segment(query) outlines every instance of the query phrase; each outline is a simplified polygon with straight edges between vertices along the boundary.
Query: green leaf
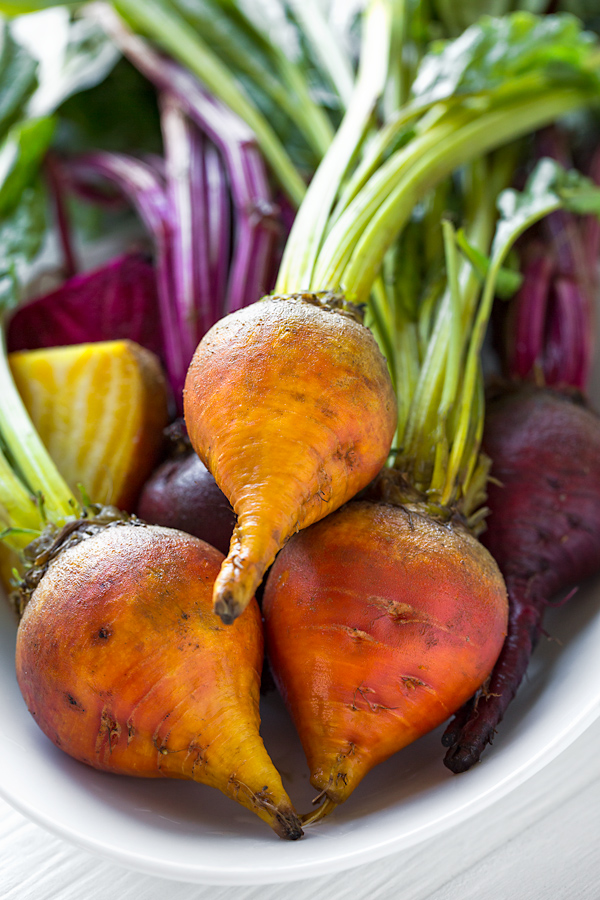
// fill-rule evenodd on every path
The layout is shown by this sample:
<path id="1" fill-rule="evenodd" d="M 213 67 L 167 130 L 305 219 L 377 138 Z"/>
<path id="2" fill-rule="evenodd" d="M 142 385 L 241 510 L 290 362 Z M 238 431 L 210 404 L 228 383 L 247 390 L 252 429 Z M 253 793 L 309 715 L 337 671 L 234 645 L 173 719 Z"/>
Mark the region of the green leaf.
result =
<path id="1" fill-rule="evenodd" d="M 5 216 L 16 206 L 25 188 L 31 183 L 37 172 L 41 161 L 49 145 L 54 129 L 54 120 L 48 116 L 21 122 L 13 126 L 0 146 L 0 216 Z"/>
<path id="2" fill-rule="evenodd" d="M 32 97 L 27 110 L 28 114 L 34 117 L 51 114 L 68 97 L 80 91 L 92 87 L 105 79 L 120 57 L 120 53 L 98 24 L 89 18 L 72 20 L 67 8 L 61 6 L 34 14 L 20 17 L 11 23 L 12 34 L 38 64 L 39 86 Z M 53 40 L 47 40 L 50 33 Z"/>
<path id="3" fill-rule="evenodd" d="M 470 94 L 502 88 L 511 79 L 542 71 L 548 79 L 563 85 L 572 81 L 593 80 L 598 83 L 597 75 L 583 71 L 594 49 L 595 37 L 590 33 L 583 31 L 579 19 L 568 14 L 539 17 L 527 12 L 517 12 L 500 18 L 485 17 L 452 42 L 437 42 L 423 59 L 413 87 L 413 94 L 422 102 L 441 101 L 458 94 Z"/>
<path id="4" fill-rule="evenodd" d="M 49 117 L 17 123 L 11 128 L 0 147 L 0 312 L 16 305 L 20 299 L 20 287 L 26 267 L 38 253 L 46 230 L 45 196 L 38 177 L 40 162 L 48 147 L 54 128 L 54 122 Z"/>
<path id="5" fill-rule="evenodd" d="M 0 313 L 12 309 L 18 305 L 20 297 L 20 287 L 19 280 L 15 274 L 11 272 L 0 272 Z"/>
<path id="6" fill-rule="evenodd" d="M 504 299 L 513 295 L 522 283 L 522 275 L 501 265 L 520 235 L 532 225 L 554 210 L 561 208 L 577 214 L 594 214 L 600 217 L 600 187 L 576 170 L 565 170 L 555 159 L 543 158 L 535 167 L 522 191 L 511 189 L 503 191 L 498 198 L 497 205 L 500 217 L 489 257 L 473 246 L 468 240 L 463 230 L 459 230 L 456 235 L 456 242 L 482 281 L 491 276 L 495 280 L 494 294 Z"/>
<path id="7" fill-rule="evenodd" d="M 556 190 L 563 202 L 565 208 L 571 212 L 583 215 L 594 214 L 600 217 L 600 187 L 577 171 L 573 170 L 565 171 L 563 170 L 557 173 L 557 179 Z"/>
<path id="8" fill-rule="evenodd" d="M 531 225 L 555 209 L 563 208 L 571 212 L 585 214 L 594 213 L 600 216 L 600 187 L 575 170 L 566 171 L 556 160 L 544 158 L 537 163 L 522 192 L 511 189 L 503 192 L 498 199 L 498 208 L 501 214 L 491 252 L 491 259 L 493 263 L 504 257 L 517 238 Z"/>
<path id="9" fill-rule="evenodd" d="M 482 282 L 485 278 L 489 269 L 489 258 L 469 242 L 463 229 L 459 229 L 456 234 L 456 242 L 459 248 L 469 261 Z M 503 299 L 509 299 L 518 291 L 523 281 L 523 277 L 520 272 L 503 267 L 498 272 L 495 295 Z"/>
<path id="10" fill-rule="evenodd" d="M 24 190 L 20 202 L 11 213 L 0 220 L 0 270 L 7 270 L 11 262 L 18 265 L 31 262 L 40 250 L 47 226 L 46 207 L 46 196 L 42 183 L 39 178 L 35 183 Z"/>
<path id="11" fill-rule="evenodd" d="M 20 301 L 20 287 L 27 267 L 38 254 L 47 231 L 46 196 L 40 179 L 35 184 L 25 189 L 20 202 L 11 213 L 0 220 L 0 311 L 12 308 Z"/>
<path id="12" fill-rule="evenodd" d="M 18 43 L 14 40 L 7 23 L 2 23 L 0 33 L 0 134 L 4 131 L 7 126 L 16 120 L 23 111 L 24 107 L 38 84 L 36 73 L 37 69 L 37 63 L 27 51 Z"/>
<path id="13" fill-rule="evenodd" d="M 309 84 L 309 75 L 313 80 L 316 73 L 306 58 L 301 56 L 299 36 L 280 13 L 274 22 L 255 8 L 256 22 L 252 21 L 237 2 L 230 0 L 175 0 L 174 7 L 178 10 L 241 83 L 248 94 L 275 128 L 280 123 L 271 117 L 284 111 L 286 117 L 299 128 L 304 140 L 316 155 L 317 162 L 324 154 L 333 138 L 333 129 L 322 108 L 322 93 L 319 104 L 315 100 L 313 86 Z M 278 7 L 276 3 L 271 7 L 276 14 Z M 277 40 L 273 40 L 272 34 L 277 34 Z"/>
<path id="14" fill-rule="evenodd" d="M 7 0 L 7 2 L 0 2 L 0 14 L 10 17 L 18 16 L 47 9 L 59 5 L 56 0 L 25 0 Z M 61 5 L 73 8 L 82 5 L 81 0 L 67 0 Z"/>

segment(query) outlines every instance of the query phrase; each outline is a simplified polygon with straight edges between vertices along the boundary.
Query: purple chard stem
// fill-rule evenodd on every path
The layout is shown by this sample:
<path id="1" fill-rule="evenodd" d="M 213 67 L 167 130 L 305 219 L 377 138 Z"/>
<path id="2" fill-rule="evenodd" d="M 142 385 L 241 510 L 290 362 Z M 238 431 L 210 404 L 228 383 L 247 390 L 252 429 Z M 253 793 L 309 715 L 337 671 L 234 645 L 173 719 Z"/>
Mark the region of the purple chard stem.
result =
<path id="1" fill-rule="evenodd" d="M 189 362 L 184 355 L 180 340 L 180 328 L 172 298 L 174 294 L 173 271 L 173 231 L 171 211 L 163 183 L 152 166 L 124 154 L 97 152 L 80 157 L 69 164 L 70 173 L 75 187 L 100 177 L 109 180 L 131 201 L 154 240 L 155 248 L 155 264 L 165 362 L 166 369 L 177 406 L 181 407 L 181 395 Z"/>

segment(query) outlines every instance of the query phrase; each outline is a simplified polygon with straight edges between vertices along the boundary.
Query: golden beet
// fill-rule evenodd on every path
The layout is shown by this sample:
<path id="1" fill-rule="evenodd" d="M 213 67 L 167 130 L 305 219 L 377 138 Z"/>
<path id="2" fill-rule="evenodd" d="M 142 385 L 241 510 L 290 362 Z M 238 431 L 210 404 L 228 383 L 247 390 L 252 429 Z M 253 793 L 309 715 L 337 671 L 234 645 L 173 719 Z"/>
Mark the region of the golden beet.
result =
<path id="1" fill-rule="evenodd" d="M 60 472 L 76 495 L 80 484 L 95 503 L 108 504 L 131 510 L 144 483 L 155 467 L 162 448 L 164 427 L 168 424 L 167 386 L 158 358 L 148 350 L 129 340 L 110 341 L 16 352 L 9 355 L 11 370 L 20 394 L 36 429 Z"/>
<path id="2" fill-rule="evenodd" d="M 229 316 L 217 323 L 202 340 L 189 368 L 184 395 L 185 418 L 192 445 L 234 507 L 238 519 L 227 558 L 215 584 L 214 607 L 225 622 L 231 622 L 243 610 L 275 556 L 290 536 L 338 508 L 371 481 L 386 461 L 396 426 L 396 403 L 386 364 L 371 333 L 335 297 L 310 294 L 272 297 Z"/>
<path id="3" fill-rule="evenodd" d="M 345 800 L 370 769 L 444 721 L 482 685 L 494 665 L 506 634 L 507 610 L 506 589 L 496 565 L 485 549 L 463 527 L 432 521 L 421 508 L 356 501 L 291 539 L 278 557 L 268 577 L 263 603 L 268 653 L 274 676 L 293 718 L 305 750 L 314 786 L 326 799 L 316 818 Z"/>
<path id="4" fill-rule="evenodd" d="M 259 689 L 263 645 L 261 619 L 255 600 L 232 627 L 225 628 L 212 610 L 212 587 L 223 557 L 215 548 L 181 532 L 155 526 L 120 524 L 109 527 L 64 550 L 49 566 L 27 605 L 18 630 L 16 664 L 19 685 L 29 709 L 39 726 L 54 743 L 73 757 L 96 768 L 121 774 L 189 779 L 213 786 L 254 812 L 284 838 L 295 839 L 301 836 L 300 824 L 259 734 Z"/>

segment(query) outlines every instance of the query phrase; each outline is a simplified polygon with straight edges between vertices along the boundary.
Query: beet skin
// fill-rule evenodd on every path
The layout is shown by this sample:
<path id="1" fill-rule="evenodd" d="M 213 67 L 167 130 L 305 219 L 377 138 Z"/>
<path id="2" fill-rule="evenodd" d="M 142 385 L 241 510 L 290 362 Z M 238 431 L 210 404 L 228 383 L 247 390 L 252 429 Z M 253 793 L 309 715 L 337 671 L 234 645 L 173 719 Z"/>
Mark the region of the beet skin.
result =
<path id="1" fill-rule="evenodd" d="M 485 692 L 460 710 L 442 738 L 448 749 L 444 763 L 454 772 L 465 771 L 478 761 L 520 684 L 532 652 L 541 633 L 544 610 L 554 596 L 600 570 L 600 419 L 575 391 L 524 386 L 493 400 L 488 409 L 483 446 L 492 461 L 492 481 L 489 485 L 487 530 L 481 539 L 498 564 L 507 584 L 510 608 L 507 638 Z"/>
<path id="2" fill-rule="evenodd" d="M 214 479 L 194 451 L 190 450 L 164 462 L 146 483 L 139 501 L 137 512 L 140 518 L 149 523 L 177 529 L 183 531 L 209 543 L 225 555 L 228 551 L 236 519 L 230 503 L 218 487 Z"/>

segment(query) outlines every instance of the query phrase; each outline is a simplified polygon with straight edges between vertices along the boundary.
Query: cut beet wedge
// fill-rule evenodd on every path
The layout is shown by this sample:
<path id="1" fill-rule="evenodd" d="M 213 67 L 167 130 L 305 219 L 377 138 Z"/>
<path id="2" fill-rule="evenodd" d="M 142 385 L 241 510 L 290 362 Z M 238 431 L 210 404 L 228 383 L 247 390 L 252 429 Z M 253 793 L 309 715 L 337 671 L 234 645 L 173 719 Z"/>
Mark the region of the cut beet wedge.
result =
<path id="1" fill-rule="evenodd" d="M 139 491 L 156 464 L 162 447 L 163 430 L 168 421 L 166 384 L 158 359 L 151 352 L 128 340 L 120 340 L 10 353 L 9 361 L 16 384 L 34 424 L 63 477 L 77 496 L 80 484 L 93 502 L 113 505 L 128 510 L 135 504 Z"/>

